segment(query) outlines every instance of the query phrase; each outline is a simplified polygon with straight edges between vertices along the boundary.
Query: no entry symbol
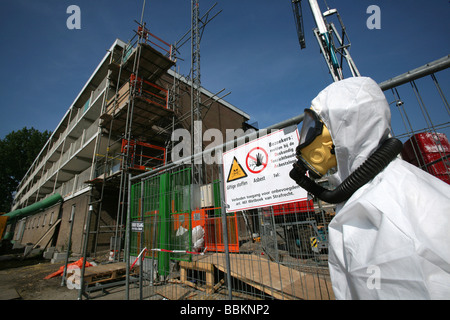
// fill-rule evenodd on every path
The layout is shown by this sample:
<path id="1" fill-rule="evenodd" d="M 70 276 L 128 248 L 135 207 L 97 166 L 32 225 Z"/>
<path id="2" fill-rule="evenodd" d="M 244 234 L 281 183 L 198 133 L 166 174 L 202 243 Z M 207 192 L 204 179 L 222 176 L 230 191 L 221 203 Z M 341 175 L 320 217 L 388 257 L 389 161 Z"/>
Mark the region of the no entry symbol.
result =
<path id="1" fill-rule="evenodd" d="M 268 156 L 267 152 L 263 149 L 259 147 L 257 147 L 250 150 L 251 151 L 247 154 L 246 161 L 246 166 L 249 171 L 255 174 L 257 174 L 261 172 L 267 167 L 268 161 Z"/>

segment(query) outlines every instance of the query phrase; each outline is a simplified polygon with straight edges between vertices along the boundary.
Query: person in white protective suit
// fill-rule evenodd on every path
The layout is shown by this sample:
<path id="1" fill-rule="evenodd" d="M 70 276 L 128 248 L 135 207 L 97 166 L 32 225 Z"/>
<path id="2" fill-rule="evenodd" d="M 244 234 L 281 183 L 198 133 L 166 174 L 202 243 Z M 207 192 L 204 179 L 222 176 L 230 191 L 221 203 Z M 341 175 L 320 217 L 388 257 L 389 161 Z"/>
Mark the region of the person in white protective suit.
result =
<path id="1" fill-rule="evenodd" d="M 329 266 L 333 289 L 336 299 L 450 299 L 450 186 L 422 170 L 398 158 L 402 145 L 399 140 L 390 137 L 390 108 L 382 91 L 371 78 L 357 77 L 343 80 L 332 84 L 323 90 L 312 102 L 310 109 L 306 109 L 297 150 L 298 160 L 290 174 L 291 178 L 310 193 L 327 202 L 336 203 L 336 215 L 329 225 Z M 316 184 L 314 180 L 328 173 L 330 184 L 337 187 L 333 190 L 328 190 Z"/>

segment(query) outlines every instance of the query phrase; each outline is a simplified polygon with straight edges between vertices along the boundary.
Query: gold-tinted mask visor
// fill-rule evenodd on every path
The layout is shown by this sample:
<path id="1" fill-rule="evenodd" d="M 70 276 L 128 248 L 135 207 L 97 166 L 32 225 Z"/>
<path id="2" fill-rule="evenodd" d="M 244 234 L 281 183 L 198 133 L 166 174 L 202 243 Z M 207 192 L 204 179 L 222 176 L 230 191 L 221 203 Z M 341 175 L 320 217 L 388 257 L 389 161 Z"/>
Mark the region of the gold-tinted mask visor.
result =
<path id="1" fill-rule="evenodd" d="M 297 148 L 297 157 L 302 161 L 312 177 L 317 179 L 324 175 L 332 168 L 337 166 L 336 158 L 334 154 L 334 147 L 329 130 L 322 122 L 314 111 L 310 109 L 305 109 L 305 115 L 300 135 L 299 145 Z"/>

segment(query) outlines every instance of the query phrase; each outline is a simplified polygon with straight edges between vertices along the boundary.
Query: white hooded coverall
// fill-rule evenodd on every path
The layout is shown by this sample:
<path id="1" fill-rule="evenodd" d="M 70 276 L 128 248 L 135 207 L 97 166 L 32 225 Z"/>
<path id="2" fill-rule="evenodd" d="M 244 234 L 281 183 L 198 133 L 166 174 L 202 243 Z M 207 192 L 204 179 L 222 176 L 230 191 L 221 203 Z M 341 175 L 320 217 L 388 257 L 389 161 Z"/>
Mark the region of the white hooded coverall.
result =
<path id="1" fill-rule="evenodd" d="M 337 299 L 450 299 L 450 186 L 422 170 L 402 160 L 397 158 L 372 180 L 354 193 L 346 202 L 338 204 L 335 216 L 329 226 L 329 267 L 334 292 Z M 335 146 L 337 165 L 337 172 L 329 178 L 336 187 L 372 154 L 390 133 L 390 108 L 382 91 L 372 79 L 363 77 L 356 77 L 333 83 L 322 91 L 312 102 L 312 109 L 317 113 L 329 130 Z"/>

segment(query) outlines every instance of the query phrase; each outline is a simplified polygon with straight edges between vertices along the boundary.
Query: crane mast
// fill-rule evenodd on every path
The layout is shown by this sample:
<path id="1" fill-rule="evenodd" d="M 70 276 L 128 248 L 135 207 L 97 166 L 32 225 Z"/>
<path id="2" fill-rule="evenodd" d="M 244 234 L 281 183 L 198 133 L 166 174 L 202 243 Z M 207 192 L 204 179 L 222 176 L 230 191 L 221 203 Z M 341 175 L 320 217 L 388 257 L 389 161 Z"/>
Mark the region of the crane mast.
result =
<path id="1" fill-rule="evenodd" d="M 294 17 L 296 25 L 298 38 L 301 49 L 303 49 L 306 47 L 305 42 L 305 36 L 303 26 L 303 17 L 302 13 L 301 0 L 292 0 L 292 8 L 294 13 Z"/>
<path id="2" fill-rule="evenodd" d="M 308 0 L 309 4 L 316 26 L 313 31 L 318 43 L 333 80 L 338 81 L 344 79 L 343 70 L 344 59 L 347 62 L 348 68 L 353 76 L 361 76 L 349 52 L 350 42 L 341 18 L 336 9 L 329 9 L 322 14 L 317 0 Z M 303 18 L 302 13 L 301 0 L 291 0 L 298 37 L 301 49 L 306 48 Z M 339 34 L 333 22 L 328 23 L 324 17 L 336 15 L 341 28 L 341 33 Z"/>

